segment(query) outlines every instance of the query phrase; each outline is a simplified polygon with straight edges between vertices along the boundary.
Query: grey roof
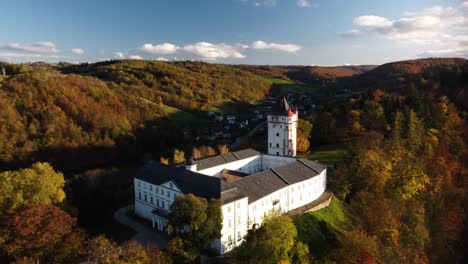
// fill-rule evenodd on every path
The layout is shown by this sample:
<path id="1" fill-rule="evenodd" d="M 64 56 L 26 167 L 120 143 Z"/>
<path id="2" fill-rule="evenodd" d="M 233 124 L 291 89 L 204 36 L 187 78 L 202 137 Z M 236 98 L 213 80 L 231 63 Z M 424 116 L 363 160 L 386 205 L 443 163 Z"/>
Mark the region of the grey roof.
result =
<path id="1" fill-rule="evenodd" d="M 270 110 L 268 114 L 275 115 L 287 115 L 290 108 L 289 104 L 286 98 L 285 97 L 281 97 L 279 101 L 277 101 L 277 103 L 273 105 L 272 109 Z"/>
<path id="2" fill-rule="evenodd" d="M 135 177 L 138 179 L 158 185 L 160 185 L 169 181 L 173 181 L 184 193 L 191 193 L 197 196 L 203 197 L 208 199 L 215 198 L 219 199 L 221 190 L 221 179 L 201 174 L 187 170 L 183 167 L 176 167 L 170 166 L 157 162 L 151 162 L 142 167 L 137 173 Z"/>
<path id="3" fill-rule="evenodd" d="M 246 197 L 246 195 L 242 193 L 236 188 L 231 188 L 221 192 L 221 199 L 224 205 L 225 204 L 226 204 L 239 199 Z M 223 186 L 223 183 L 222 184 Z"/>
<path id="4" fill-rule="evenodd" d="M 213 167 L 239 160 L 255 156 L 260 155 L 260 152 L 257 151 L 250 148 L 242 150 L 233 152 L 232 152 L 203 159 L 195 161 L 195 164 L 197 164 L 197 170 L 203 170 L 207 168 Z"/>
<path id="5" fill-rule="evenodd" d="M 257 200 L 291 184 L 293 184 L 315 177 L 327 167 L 312 161 L 304 159 L 297 159 L 295 162 L 264 171 L 242 178 L 230 183 L 222 182 L 222 191 L 234 188 L 239 192 L 249 197 L 249 203 L 255 202 Z"/>
<path id="6" fill-rule="evenodd" d="M 298 159 L 291 163 L 247 176 L 245 176 L 233 182 L 226 182 L 217 177 L 210 176 L 190 171 L 182 167 L 174 167 L 158 163 L 150 163 L 146 165 L 137 173 L 136 178 L 158 185 L 162 184 L 169 181 L 173 181 L 184 193 L 190 193 L 208 199 L 214 198 L 219 199 L 224 203 L 228 203 L 244 197 L 248 197 L 248 202 L 252 203 L 272 193 L 289 185 L 315 177 L 325 170 L 326 166 L 310 160 L 304 159 Z M 233 157 L 249 157 L 253 154 L 258 155 L 257 151 L 248 148 L 246 151 L 241 151 L 230 153 Z"/>

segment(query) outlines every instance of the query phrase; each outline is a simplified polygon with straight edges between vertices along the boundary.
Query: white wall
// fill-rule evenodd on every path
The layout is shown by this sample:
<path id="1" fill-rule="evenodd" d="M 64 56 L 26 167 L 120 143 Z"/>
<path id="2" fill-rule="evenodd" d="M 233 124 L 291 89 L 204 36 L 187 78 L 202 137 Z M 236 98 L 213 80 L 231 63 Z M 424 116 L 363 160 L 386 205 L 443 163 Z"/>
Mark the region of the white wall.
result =
<path id="1" fill-rule="evenodd" d="M 268 115 L 267 119 L 268 123 L 268 154 L 272 155 L 289 156 L 296 156 L 296 145 L 297 131 L 298 114 L 294 114 L 292 117 L 284 116 Z"/>
<path id="2" fill-rule="evenodd" d="M 224 203 L 222 207 L 223 219 L 223 226 L 221 232 L 221 254 L 229 251 L 243 242 L 243 239 L 247 233 L 248 228 L 247 224 L 248 220 L 248 198 L 247 197 L 225 204 Z M 229 243 L 229 236 L 231 239 L 231 243 Z"/>
<path id="3" fill-rule="evenodd" d="M 292 163 L 297 160 L 296 158 L 281 156 L 271 155 L 263 154 L 262 157 L 262 171 L 265 170 L 267 170 L 271 168 L 275 168 L 281 166 Z"/>
<path id="4" fill-rule="evenodd" d="M 243 172 L 248 173 L 252 173 L 259 172 L 261 169 L 261 155 L 257 155 L 257 156 L 250 157 L 245 159 L 238 160 L 228 163 L 227 163 L 217 166 L 205 169 L 196 171 L 196 172 L 210 176 L 214 176 L 218 177 L 220 176 L 220 172 L 224 169 L 234 170 Z"/>

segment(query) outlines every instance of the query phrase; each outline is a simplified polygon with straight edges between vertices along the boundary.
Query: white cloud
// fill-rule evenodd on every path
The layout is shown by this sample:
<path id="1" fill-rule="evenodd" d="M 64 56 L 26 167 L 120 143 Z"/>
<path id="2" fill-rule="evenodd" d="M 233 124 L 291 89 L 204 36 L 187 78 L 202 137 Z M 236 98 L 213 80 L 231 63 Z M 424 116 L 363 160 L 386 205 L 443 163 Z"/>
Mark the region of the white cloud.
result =
<path id="1" fill-rule="evenodd" d="M 297 0 L 296 4 L 300 7 L 309 7 L 311 6 L 308 0 Z"/>
<path id="2" fill-rule="evenodd" d="M 4 49 L 14 50 L 22 52 L 39 53 L 58 53 L 59 51 L 55 44 L 54 43 L 49 41 L 50 42 L 37 42 L 28 44 L 12 43 L 6 44 L 0 48 Z"/>
<path id="3" fill-rule="evenodd" d="M 159 57 L 155 60 L 160 61 L 168 61 L 168 59 L 164 57 Z"/>
<path id="4" fill-rule="evenodd" d="M 135 60 L 143 60 L 143 58 L 141 56 L 137 55 L 132 55 L 128 58 Z"/>
<path id="5" fill-rule="evenodd" d="M 166 43 L 155 45 L 148 43 L 147 43 L 138 48 L 140 51 L 151 54 L 164 54 L 164 55 L 168 54 L 172 54 L 176 52 L 176 51 L 180 48 L 175 45 L 170 43 Z"/>
<path id="6" fill-rule="evenodd" d="M 264 0 L 260 1 L 254 1 L 254 5 L 258 7 L 261 6 L 265 6 L 272 7 L 277 5 L 277 1 L 275 0 Z"/>
<path id="7" fill-rule="evenodd" d="M 73 48 L 71 51 L 72 53 L 80 55 L 85 53 L 84 49 L 80 48 Z"/>
<path id="8" fill-rule="evenodd" d="M 400 18 L 393 20 L 384 17 L 373 15 L 367 15 L 354 18 L 353 23 L 357 28 L 339 34 L 344 37 L 365 35 L 366 34 L 376 34 L 390 40 L 412 43 L 417 45 L 426 46 L 429 50 L 423 54 L 432 54 L 436 55 L 449 54 L 466 57 L 468 53 L 468 42 L 466 38 L 466 32 L 468 32 L 468 2 L 464 2 L 458 6 L 454 7 L 435 6 L 415 12 L 404 12 Z"/>
<path id="9" fill-rule="evenodd" d="M 238 51 L 239 47 L 222 43 L 218 44 L 214 44 L 206 42 L 197 42 L 199 43 L 189 44 L 182 47 L 184 51 L 194 55 L 202 59 L 211 60 L 231 58 L 241 59 L 247 57 Z"/>
<path id="10" fill-rule="evenodd" d="M 357 29 L 351 29 L 353 30 L 344 31 L 346 32 L 342 32 L 339 34 L 343 37 L 356 37 L 362 35 L 362 31 L 361 31 Z"/>
<path id="11" fill-rule="evenodd" d="M 283 44 L 271 43 L 267 43 L 263 41 L 256 41 L 251 44 L 252 49 L 257 50 L 273 50 L 294 53 L 302 49 L 302 47 L 298 45 L 294 44 Z"/>
<path id="12" fill-rule="evenodd" d="M 125 54 L 121 52 L 116 52 L 114 53 L 115 57 L 115 58 L 120 59 L 124 59 L 125 58 Z"/>
<path id="13" fill-rule="evenodd" d="M 354 18 L 353 23 L 354 24 L 358 26 L 367 27 L 375 27 L 377 28 L 388 27 L 392 25 L 392 22 L 389 20 L 387 18 L 373 15 L 364 15 L 366 16 L 361 16 Z"/>

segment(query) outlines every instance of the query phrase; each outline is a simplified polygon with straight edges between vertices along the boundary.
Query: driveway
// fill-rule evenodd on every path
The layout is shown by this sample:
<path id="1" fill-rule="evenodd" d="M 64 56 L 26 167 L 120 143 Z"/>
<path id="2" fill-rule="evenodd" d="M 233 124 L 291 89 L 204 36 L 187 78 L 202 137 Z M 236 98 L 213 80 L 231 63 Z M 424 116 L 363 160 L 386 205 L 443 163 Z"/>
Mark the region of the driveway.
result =
<path id="1" fill-rule="evenodd" d="M 159 248 L 164 248 L 166 245 L 169 239 L 168 235 L 165 233 L 159 232 L 148 224 L 146 224 L 141 221 L 139 221 L 133 217 L 128 216 L 128 212 L 134 211 L 134 205 L 128 205 L 117 210 L 114 214 L 114 219 L 119 222 L 133 229 L 137 234 L 132 237 L 132 240 L 135 240 L 145 247 L 150 245 L 155 246 Z"/>

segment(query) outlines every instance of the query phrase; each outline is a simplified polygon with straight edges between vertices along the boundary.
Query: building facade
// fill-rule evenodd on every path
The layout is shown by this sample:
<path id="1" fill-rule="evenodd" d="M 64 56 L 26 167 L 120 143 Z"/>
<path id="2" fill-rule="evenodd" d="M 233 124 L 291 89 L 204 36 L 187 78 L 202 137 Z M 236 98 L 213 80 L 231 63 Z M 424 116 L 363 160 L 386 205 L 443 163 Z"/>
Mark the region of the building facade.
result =
<path id="1" fill-rule="evenodd" d="M 195 161 L 190 159 L 184 167 L 174 167 L 154 162 L 146 164 L 135 177 L 134 181 L 135 193 L 135 213 L 141 217 L 151 220 L 153 227 L 161 231 L 166 230 L 171 206 L 177 196 L 191 193 L 208 200 L 213 198 L 221 200 L 223 221 L 220 239 L 213 241 L 211 245 L 214 250 L 221 254 L 226 253 L 242 243 L 249 229 L 260 226 L 267 215 L 275 213 L 285 213 L 306 205 L 316 200 L 325 192 L 327 183 L 326 166 L 310 160 L 295 157 L 296 153 L 296 133 L 298 118 L 297 108 L 294 112 L 283 97 L 279 108 L 268 115 L 268 154 L 264 154 L 252 149 L 246 149 Z"/>
<path id="2" fill-rule="evenodd" d="M 271 112 L 267 115 L 268 131 L 268 154 L 282 156 L 296 156 L 298 113 L 297 107 L 294 111 L 289 105 L 284 96 L 281 100 L 279 105 Z"/>
<path id="3" fill-rule="evenodd" d="M 326 166 L 306 159 L 272 155 L 259 153 L 252 148 L 187 163 L 185 167 L 173 167 L 155 162 L 147 164 L 136 176 L 134 180 L 135 192 L 135 214 L 152 221 L 153 227 L 162 231 L 166 229 L 168 216 L 172 203 L 177 196 L 190 193 L 208 199 L 214 198 L 222 200 L 223 226 L 221 232 L 221 239 L 212 242 L 212 246 L 215 251 L 222 254 L 231 250 L 242 242 L 249 229 L 260 226 L 264 218 L 273 213 L 285 213 L 310 203 L 319 198 L 326 190 Z"/>

